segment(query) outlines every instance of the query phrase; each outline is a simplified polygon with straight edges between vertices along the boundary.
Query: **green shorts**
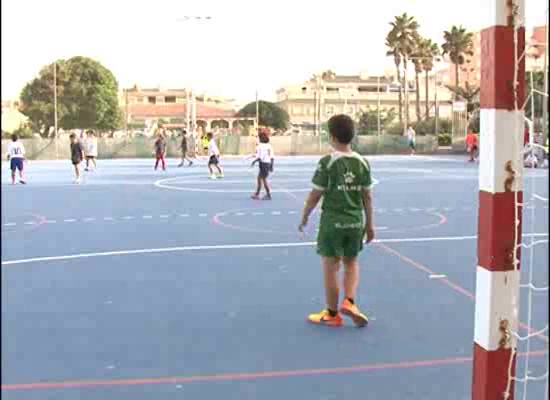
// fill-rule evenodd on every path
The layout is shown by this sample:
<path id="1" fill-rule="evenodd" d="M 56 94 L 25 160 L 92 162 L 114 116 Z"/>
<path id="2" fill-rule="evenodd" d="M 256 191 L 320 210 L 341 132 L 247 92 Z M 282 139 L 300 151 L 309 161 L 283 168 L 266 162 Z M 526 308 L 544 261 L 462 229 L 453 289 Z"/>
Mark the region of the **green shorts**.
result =
<path id="1" fill-rule="evenodd" d="M 317 253 L 322 256 L 329 257 L 356 257 L 362 251 L 364 242 L 364 228 L 343 228 L 341 229 L 321 224 L 318 234 L 317 241 Z"/>

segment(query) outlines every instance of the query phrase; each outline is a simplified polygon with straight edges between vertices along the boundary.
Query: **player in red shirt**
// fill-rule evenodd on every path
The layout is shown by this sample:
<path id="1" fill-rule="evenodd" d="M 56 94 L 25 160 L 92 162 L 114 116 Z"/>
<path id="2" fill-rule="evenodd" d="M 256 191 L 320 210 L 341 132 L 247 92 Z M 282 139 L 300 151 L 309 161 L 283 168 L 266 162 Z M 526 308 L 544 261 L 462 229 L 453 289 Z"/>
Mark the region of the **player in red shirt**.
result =
<path id="1" fill-rule="evenodd" d="M 476 134 L 472 131 L 469 131 L 466 137 L 466 142 L 467 152 L 469 153 L 470 157 L 469 162 L 473 162 L 477 160 L 478 152 L 478 138 Z"/>

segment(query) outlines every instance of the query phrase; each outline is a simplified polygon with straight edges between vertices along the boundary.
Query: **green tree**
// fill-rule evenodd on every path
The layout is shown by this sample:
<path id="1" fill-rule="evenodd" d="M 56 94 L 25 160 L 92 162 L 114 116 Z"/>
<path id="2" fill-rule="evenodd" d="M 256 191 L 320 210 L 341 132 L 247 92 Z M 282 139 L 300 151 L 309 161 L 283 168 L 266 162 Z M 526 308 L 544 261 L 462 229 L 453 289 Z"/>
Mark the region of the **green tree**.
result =
<path id="1" fill-rule="evenodd" d="M 541 118 L 543 113 L 543 108 L 544 104 L 548 104 L 546 99 L 541 93 L 545 93 L 544 86 L 544 75 L 543 71 L 533 71 L 533 88 L 540 93 L 532 92 L 531 84 L 531 80 L 530 73 L 526 73 L 526 79 L 525 90 L 526 96 L 530 95 L 534 96 L 534 102 L 535 118 Z M 528 98 L 525 107 L 525 113 L 526 117 L 530 119 L 532 118 L 531 105 L 531 98 Z"/>
<path id="2" fill-rule="evenodd" d="M 53 102 L 54 90 L 53 84 L 54 69 L 56 66 L 57 78 L 57 102 L 58 126 L 63 129 L 96 129 L 104 131 L 117 129 L 120 125 L 121 114 L 118 102 L 118 84 L 112 72 L 96 61 L 89 58 L 77 56 L 66 60 L 59 60 L 42 68 L 38 77 L 29 82 L 21 91 L 22 112 L 28 116 L 35 129 L 47 133 L 54 124 L 54 106 Z"/>
<path id="3" fill-rule="evenodd" d="M 391 29 L 386 38 L 386 41 L 395 45 L 395 51 L 401 56 L 403 63 L 403 82 L 401 86 L 408 85 L 407 73 L 408 61 L 414 52 L 418 38 L 418 33 L 419 25 L 413 16 L 409 16 L 406 12 L 400 16 L 395 16 L 393 21 L 390 23 Z M 409 109 L 408 96 L 405 96 L 405 107 L 404 120 L 406 126 L 409 121 Z"/>
<path id="4" fill-rule="evenodd" d="M 459 67 L 464 64 L 467 56 L 473 56 L 473 33 L 469 32 L 462 26 L 452 26 L 451 31 L 444 31 L 444 42 L 442 46 L 443 51 L 442 55 L 448 55 L 451 61 L 455 66 L 455 86 L 460 87 L 459 78 Z"/>
<path id="5" fill-rule="evenodd" d="M 422 61 L 422 67 L 425 73 L 425 118 L 428 119 L 430 118 L 429 113 L 430 108 L 429 105 L 429 72 L 431 72 L 434 66 L 434 60 L 440 53 L 438 45 L 430 39 L 425 39 L 421 45 L 421 52 L 423 56 Z"/>
<path id="6" fill-rule="evenodd" d="M 289 116 L 286 111 L 275 104 L 271 102 L 260 100 L 259 103 L 259 124 L 265 126 L 281 130 L 286 130 L 289 125 Z M 237 113 L 237 116 L 241 117 L 256 118 L 256 102 L 250 102 Z"/>
<path id="7" fill-rule="evenodd" d="M 366 111 L 362 111 L 359 115 L 359 118 L 357 130 L 359 135 L 370 135 L 377 134 L 378 128 L 378 112 L 377 108 L 373 107 L 369 107 Z M 384 109 L 380 110 L 380 124 L 382 131 L 387 127 L 393 123 L 397 116 L 396 111 L 392 108 L 386 110 Z"/>

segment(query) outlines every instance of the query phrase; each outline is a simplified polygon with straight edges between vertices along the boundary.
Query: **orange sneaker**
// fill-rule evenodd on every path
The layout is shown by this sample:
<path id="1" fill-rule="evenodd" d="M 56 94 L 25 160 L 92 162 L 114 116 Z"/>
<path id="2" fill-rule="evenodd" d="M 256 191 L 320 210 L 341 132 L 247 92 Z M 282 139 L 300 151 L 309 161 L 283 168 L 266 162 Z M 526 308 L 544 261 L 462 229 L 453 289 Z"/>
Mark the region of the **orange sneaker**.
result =
<path id="1" fill-rule="evenodd" d="M 338 327 L 343 326 L 343 320 L 340 314 L 335 315 L 337 316 L 331 317 L 327 309 L 325 309 L 320 312 L 315 314 L 310 314 L 308 317 L 308 321 L 315 324 L 325 325 L 333 327 Z"/>
<path id="2" fill-rule="evenodd" d="M 345 315 L 352 319 L 356 326 L 361 327 L 368 325 L 368 319 L 366 315 L 362 314 L 356 305 L 351 303 L 348 299 L 344 299 L 344 300 L 340 308 L 340 312 Z"/>

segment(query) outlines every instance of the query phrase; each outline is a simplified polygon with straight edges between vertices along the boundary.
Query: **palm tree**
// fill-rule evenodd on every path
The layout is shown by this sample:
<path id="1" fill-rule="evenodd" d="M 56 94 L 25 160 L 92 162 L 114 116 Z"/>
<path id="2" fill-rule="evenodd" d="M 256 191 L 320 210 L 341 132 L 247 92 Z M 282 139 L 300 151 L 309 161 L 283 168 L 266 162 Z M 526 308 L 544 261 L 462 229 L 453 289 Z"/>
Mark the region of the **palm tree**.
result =
<path id="1" fill-rule="evenodd" d="M 467 32 L 465 28 L 461 26 L 452 26 L 451 31 L 444 31 L 444 42 L 442 46 L 444 56 L 448 54 L 452 63 L 455 64 L 455 86 L 459 88 L 459 66 L 464 64 L 466 56 L 473 56 L 473 33 Z"/>
<path id="2" fill-rule="evenodd" d="M 333 71 L 329 69 L 322 72 L 321 77 L 321 78 L 323 81 L 333 79 L 336 77 L 336 73 Z"/>
<path id="3" fill-rule="evenodd" d="M 390 23 L 392 28 L 387 37 L 388 41 L 395 42 L 395 48 L 402 57 L 404 73 L 403 80 L 404 85 L 408 85 L 407 74 L 408 60 L 412 55 L 416 46 L 418 34 L 419 25 L 415 18 L 404 13 L 400 16 L 396 16 L 393 22 Z M 404 121 L 405 125 L 408 125 L 409 117 L 409 109 L 408 94 L 406 90 L 405 101 L 405 116 Z"/>
<path id="4" fill-rule="evenodd" d="M 421 43 L 422 50 L 421 52 L 423 56 L 422 61 L 422 67 L 425 73 L 425 118 L 429 120 L 429 73 L 433 68 L 434 59 L 440 54 L 439 48 L 437 44 L 433 43 L 431 39 L 426 39 Z"/>
<path id="5" fill-rule="evenodd" d="M 396 69 L 396 78 L 399 83 L 399 95 L 398 93 L 399 113 L 398 115 L 399 119 L 399 124 L 401 125 L 403 121 L 403 111 L 402 96 L 401 77 L 400 68 L 401 60 L 401 56 L 399 51 L 397 47 L 397 43 L 395 39 L 388 34 L 388 36 L 386 39 L 386 45 L 389 49 L 386 54 L 388 56 L 393 56 Z"/>
<path id="6" fill-rule="evenodd" d="M 423 71 L 423 65 L 422 63 L 424 55 L 423 52 L 424 51 L 423 44 L 425 39 L 418 35 L 416 44 L 412 56 L 412 60 L 415 70 L 415 105 L 416 117 L 417 121 L 421 121 L 420 108 L 419 85 L 419 76 Z"/>

